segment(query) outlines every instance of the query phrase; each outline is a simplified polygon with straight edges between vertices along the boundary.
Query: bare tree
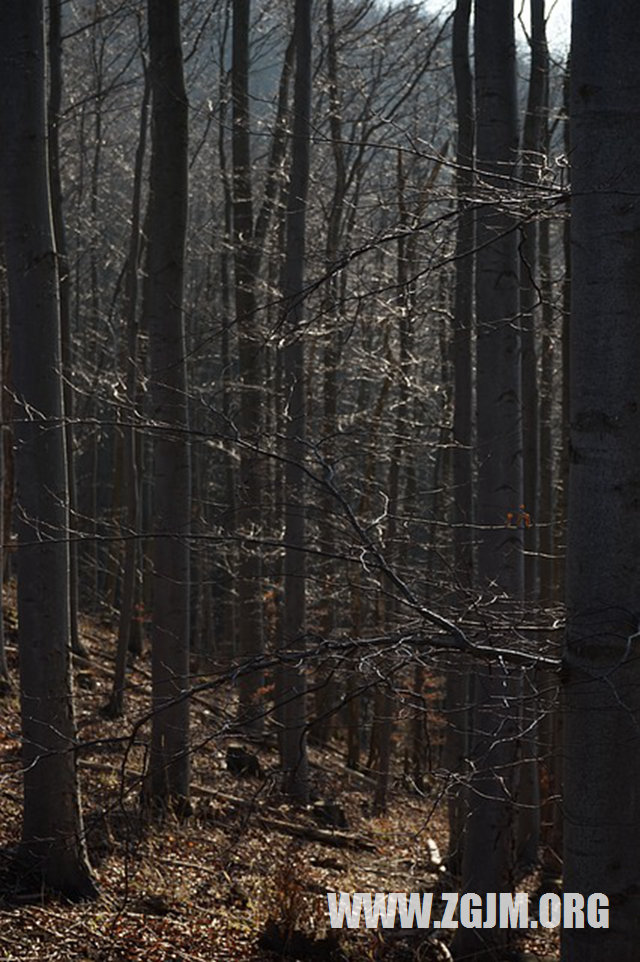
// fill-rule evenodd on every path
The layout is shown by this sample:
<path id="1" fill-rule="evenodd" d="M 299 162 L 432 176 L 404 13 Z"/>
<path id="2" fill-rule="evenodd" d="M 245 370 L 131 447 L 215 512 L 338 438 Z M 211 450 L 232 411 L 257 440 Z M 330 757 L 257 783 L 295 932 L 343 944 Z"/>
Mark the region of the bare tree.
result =
<path id="1" fill-rule="evenodd" d="M 522 444 L 520 406 L 520 369 L 518 263 L 517 239 L 512 215 L 503 206 L 503 191 L 515 169 L 518 147 L 513 0 L 495 0 L 491 3 L 475 2 L 476 187 L 483 202 L 477 217 L 476 298 L 477 334 L 477 459 L 478 589 L 493 599 L 491 623 L 494 631 L 507 632 L 517 614 L 523 586 L 522 548 L 517 516 L 522 498 Z M 511 886 L 513 767 L 515 759 L 516 715 L 520 686 L 514 669 L 497 665 L 476 673 L 474 730 L 470 756 L 472 771 L 463 859 L 463 889 L 470 892 L 508 891 Z M 506 930 L 459 929 L 454 942 L 457 958 L 480 959 L 506 939 Z"/>
<path id="2" fill-rule="evenodd" d="M 571 343 L 571 446 L 567 580 L 567 626 L 564 681 L 565 714 L 564 721 L 564 888 L 573 893 L 605 892 L 610 905 L 609 928 L 564 930 L 563 958 L 569 962 L 630 962 L 637 957 L 640 934 L 640 889 L 638 885 L 640 801 L 636 788 L 640 781 L 640 680 L 638 602 L 640 595 L 640 499 L 639 392 L 640 210 L 636 199 L 640 174 L 640 129 L 636 120 L 640 95 L 640 26 L 635 5 L 628 0 L 613 5 L 599 1 L 573 5 L 571 78 L 572 244 Z"/>
<path id="3" fill-rule="evenodd" d="M 17 463 L 17 523 L 19 550 L 18 606 L 24 781 L 24 807 L 22 841 L 18 859 L 24 871 L 70 898 L 92 897 L 96 892 L 86 854 L 75 758 L 75 732 L 71 680 L 71 644 L 69 618 L 68 500 L 61 374 L 59 295 L 55 246 L 51 216 L 46 138 L 45 61 L 42 1 L 25 4 L 15 1 L 0 7 L 0 122 L 3 132 L 0 148 L 0 178 L 3 228 L 9 285 L 12 362 Z"/>
<path id="4" fill-rule="evenodd" d="M 255 445 L 260 435 L 261 411 L 261 341 L 256 310 L 253 205 L 251 173 L 251 155 L 249 93 L 251 1 L 247 0 L 234 0 L 232 34 L 232 78 L 233 130 L 232 141 L 233 175 L 232 183 L 235 286 L 235 301 L 238 330 L 239 373 L 241 382 L 238 426 L 245 445 Z M 261 559 L 255 545 L 249 540 L 241 549 L 238 577 L 238 631 L 239 651 L 245 658 L 260 654 L 263 648 L 261 584 Z M 236 518 L 241 534 L 245 533 L 250 540 L 260 530 L 262 486 L 256 454 L 248 447 L 243 446 L 240 455 L 240 474 Z M 264 680 L 259 672 L 249 672 L 240 679 L 240 716 L 249 726 L 260 727 L 255 697 Z"/>
<path id="5" fill-rule="evenodd" d="M 472 523 L 473 519 L 472 460 L 473 389 L 474 345 L 473 337 L 474 215 L 471 207 L 474 151 L 473 84 L 469 54 L 469 26 L 472 0 L 457 0 L 452 37 L 452 56 L 456 93 L 457 128 L 456 173 L 456 200 L 458 207 L 458 222 L 456 240 L 455 293 L 453 323 L 453 363 L 454 367 L 453 464 L 454 559 L 455 577 L 459 585 L 455 600 L 461 603 L 471 586 L 473 563 Z M 470 677 L 461 666 L 456 666 L 447 673 L 447 706 L 446 764 L 453 777 L 461 772 L 467 747 Z M 449 866 L 456 875 L 461 872 L 464 817 L 464 806 L 459 787 L 453 786 L 449 801 Z"/>
<path id="6" fill-rule="evenodd" d="M 236 502 L 236 518 L 241 539 L 240 558 L 238 569 L 238 607 L 237 624 L 239 653 L 246 658 L 261 654 L 264 645 L 263 626 L 262 559 L 255 543 L 257 535 L 263 530 L 265 507 L 265 470 L 255 450 L 261 435 L 266 395 L 264 379 L 264 335 L 260 326 L 257 297 L 257 288 L 264 249 L 282 176 L 281 168 L 286 146 L 286 125 L 289 85 L 294 47 L 292 42 L 287 45 L 277 95 L 277 105 L 261 204 L 254 219 L 254 195 L 252 179 L 251 120 L 249 91 L 250 59 L 251 0 L 234 0 L 232 34 L 232 93 L 233 109 L 232 154 L 233 164 L 232 191 L 236 321 L 238 329 L 238 352 L 240 385 L 237 424 L 241 440 L 239 481 Z M 244 672 L 239 681 L 240 719 L 249 728 L 260 729 L 262 725 L 259 691 L 263 684 L 261 672 Z"/>
<path id="7" fill-rule="evenodd" d="M 285 598 L 283 629 L 286 647 L 302 648 L 306 633 L 305 584 L 305 493 L 304 472 L 305 450 L 305 399 L 303 333 L 304 278 L 306 227 L 306 206 L 309 178 L 311 98 L 311 0 L 296 0 L 294 33 L 295 41 L 295 77 L 291 168 L 286 220 L 286 255 L 284 273 L 287 337 L 284 361 L 284 402 L 286 409 L 285 532 L 284 588 Z M 293 664 L 285 670 L 282 693 L 286 701 L 281 744 L 286 792 L 304 805 L 309 798 L 308 766 L 306 748 L 306 720 L 305 677 L 300 669 Z"/>
<path id="8" fill-rule="evenodd" d="M 57 255 L 60 304 L 62 380 L 65 421 L 65 437 L 69 494 L 69 512 L 72 525 L 77 526 L 77 506 L 73 430 L 74 400 L 73 396 L 70 315 L 70 280 L 63 207 L 60 165 L 59 130 L 63 84 L 62 67 L 61 0 L 50 0 L 49 9 L 48 51 L 49 57 L 48 150 L 52 215 Z M 78 548 L 76 539 L 72 538 L 69 545 L 70 561 L 70 626 L 73 652 L 85 657 L 88 653 L 79 636 L 78 617 Z"/>
<path id="9" fill-rule="evenodd" d="M 153 507 L 154 521 L 154 581 L 152 638 L 153 721 L 149 779 L 151 801 L 187 806 L 190 786 L 189 733 L 189 703 L 185 695 L 189 682 L 189 632 L 190 592 L 189 538 L 191 515 L 191 486 L 189 426 L 183 307 L 184 250 L 187 218 L 188 176 L 188 106 L 184 83 L 180 27 L 180 0 L 148 0 L 151 93 L 152 97 L 152 142 L 149 207 L 147 217 L 148 242 L 146 290 L 143 309 L 149 336 L 150 405 L 155 435 Z"/>
<path id="10" fill-rule="evenodd" d="M 125 272 L 125 300 L 123 308 L 125 332 L 125 387 L 127 405 L 122 407 L 125 423 L 123 429 L 123 473 L 125 492 L 127 538 L 125 542 L 115 670 L 112 691 L 108 707 L 109 713 L 116 717 L 123 714 L 126 665 L 131 645 L 134 614 L 140 507 L 138 467 L 138 443 L 135 423 L 137 407 L 138 379 L 138 276 L 140 265 L 141 233 L 141 214 L 144 160 L 146 145 L 150 88 L 148 72 L 143 58 L 145 81 L 140 117 L 139 137 L 135 159 L 132 198 L 131 230 Z"/>

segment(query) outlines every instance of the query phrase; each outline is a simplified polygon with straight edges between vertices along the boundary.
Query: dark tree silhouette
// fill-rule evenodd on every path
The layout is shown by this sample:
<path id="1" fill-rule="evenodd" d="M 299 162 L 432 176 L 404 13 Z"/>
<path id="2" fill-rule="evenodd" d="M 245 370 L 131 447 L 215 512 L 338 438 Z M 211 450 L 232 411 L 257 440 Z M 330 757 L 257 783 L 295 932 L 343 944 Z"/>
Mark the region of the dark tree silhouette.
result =
<path id="1" fill-rule="evenodd" d="M 152 649 L 153 713 L 149 789 L 153 802 L 186 806 L 190 789 L 189 726 L 189 700 L 182 696 L 189 683 L 189 639 L 190 591 L 189 537 L 191 518 L 191 473 L 183 305 L 184 252 L 188 196 L 188 108 L 183 74 L 179 0 L 148 0 L 152 114 L 152 143 L 149 208 L 147 218 L 148 244 L 144 314 L 149 337 L 150 406 L 155 431 L 153 504 L 154 526 L 153 562 L 154 570 Z"/>
<path id="2" fill-rule="evenodd" d="M 0 7 L 0 173 L 2 220 L 8 277 L 16 449 L 18 561 L 18 604 L 24 783 L 23 831 L 18 860 L 21 870 L 69 898 L 91 897 L 96 893 L 86 854 L 74 748 L 76 738 L 71 685 L 69 599 L 68 500 L 61 374 L 59 297 L 56 255 L 51 215 L 46 143 L 45 62 L 42 2 L 24 4 L 13 0 Z"/>
<path id="3" fill-rule="evenodd" d="M 567 636 L 565 657 L 564 828 L 564 890 L 578 893 L 603 892 L 611 904 L 608 930 L 587 928 L 564 931 L 563 959 L 567 962 L 630 962 L 637 958 L 640 930 L 640 800 L 636 788 L 640 781 L 640 678 L 638 604 L 640 593 L 640 419 L 638 306 L 640 302 L 640 209 L 636 198 L 640 179 L 640 26 L 635 5 L 628 0 L 613 5 L 599 1 L 573 4 L 571 83 L 571 147 L 572 167 L 571 424 L 567 598 Z"/>

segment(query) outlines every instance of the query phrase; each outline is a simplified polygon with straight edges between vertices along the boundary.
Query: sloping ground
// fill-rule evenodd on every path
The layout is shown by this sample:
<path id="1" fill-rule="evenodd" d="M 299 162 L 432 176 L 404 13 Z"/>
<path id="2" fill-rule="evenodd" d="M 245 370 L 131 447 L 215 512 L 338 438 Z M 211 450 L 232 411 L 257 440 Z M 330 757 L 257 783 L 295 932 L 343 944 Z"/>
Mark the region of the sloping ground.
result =
<path id="1" fill-rule="evenodd" d="M 445 807 L 436 795 L 422 799 L 397 786 L 391 794 L 388 817 L 371 818 L 372 783 L 364 776 L 345 771 L 339 750 L 311 750 L 313 789 L 320 802 L 304 812 L 288 805 L 278 793 L 278 754 L 269 742 L 245 746 L 259 757 L 260 773 L 234 777 L 226 767 L 227 747 L 241 743 L 230 734 L 232 711 L 228 691 L 198 697 L 193 706 L 193 815 L 186 820 L 167 819 L 162 826 L 142 826 L 138 806 L 147 728 L 135 726 L 149 709 L 149 674 L 145 657 L 129 675 L 125 719 L 109 720 L 102 711 L 110 690 L 113 637 L 108 629 L 86 620 L 81 628 L 91 659 L 77 669 L 77 716 L 81 743 L 79 761 L 88 844 L 101 894 L 96 902 L 71 906 L 30 892 L 28 897 L 13 890 L 6 870 L 20 831 L 19 703 L 15 694 L 0 700 L 0 870 L 6 874 L 0 896 L 0 958 L 4 960 L 40 960 L 68 962 L 143 960 L 150 962 L 273 962 L 277 959 L 380 960 L 391 962 L 447 960 L 447 933 L 392 930 L 329 930 L 326 892 L 438 892 L 452 889 L 437 852 L 446 850 Z M 545 933 L 526 939 L 531 962 L 553 952 L 553 944 Z M 10 643 L 9 660 L 15 680 L 18 654 Z M 349 827 L 338 827 L 344 813 Z"/>

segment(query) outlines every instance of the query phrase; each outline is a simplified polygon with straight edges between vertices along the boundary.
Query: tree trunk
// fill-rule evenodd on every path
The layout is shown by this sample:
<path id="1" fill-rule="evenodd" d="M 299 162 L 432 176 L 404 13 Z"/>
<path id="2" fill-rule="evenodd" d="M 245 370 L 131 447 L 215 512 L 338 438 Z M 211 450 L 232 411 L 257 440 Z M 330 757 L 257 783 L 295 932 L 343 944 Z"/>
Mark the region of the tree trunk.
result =
<path id="1" fill-rule="evenodd" d="M 570 496 L 567 577 L 567 631 L 563 680 L 565 712 L 564 775 L 565 891 L 580 893 L 605 892 L 610 903 L 609 929 L 564 929 L 563 958 L 567 962 L 630 962 L 637 959 L 640 940 L 640 797 L 636 788 L 640 782 L 640 662 L 638 658 L 638 600 L 640 596 L 640 422 L 638 305 L 640 301 L 640 208 L 636 200 L 640 173 L 640 129 L 637 118 L 640 95 L 640 25 L 635 4 L 627 0 L 614 4 L 596 0 L 588 4 L 574 3 L 571 75 L 572 243 Z"/>
<path id="2" fill-rule="evenodd" d="M 0 145 L 3 225 L 9 284 L 13 385 L 17 466 L 17 503 L 19 558 L 18 604 L 24 783 L 23 837 L 18 857 L 22 869 L 46 886 L 72 898 L 92 897 L 96 892 L 86 854 L 74 752 L 75 732 L 70 659 L 68 505 L 60 357 L 60 322 L 56 257 L 50 206 L 46 136 L 43 6 L 39 0 L 27 4 L 11 0 L 0 6 L 0 125 L 4 133 Z"/>
<path id="3" fill-rule="evenodd" d="M 124 363 L 127 405 L 123 410 L 123 469 L 126 512 L 124 554 L 114 677 L 108 711 L 114 718 L 123 715 L 126 665 L 131 645 L 134 615 L 136 580 L 136 558 L 138 553 L 139 491 L 135 419 L 136 415 L 138 351 L 138 275 L 140 264 L 140 222 L 143 168 L 147 134 L 148 106 L 150 91 L 148 71 L 144 64 L 145 79 L 134 171 L 131 226 L 125 278 L 124 329 L 126 342 Z"/>
<path id="4" fill-rule="evenodd" d="M 96 371 L 100 366 L 99 332 L 102 326 L 101 280 L 98 259 L 100 244 L 99 203 L 103 137 L 104 58 L 105 44 L 99 37 L 99 28 L 102 20 L 97 3 L 92 10 L 93 19 L 91 31 L 91 55 L 95 87 L 95 99 L 93 137 L 91 141 L 93 148 L 90 175 L 90 219 L 89 230 L 90 238 L 89 255 L 90 295 L 89 326 L 94 338 L 94 364 Z M 94 589 L 93 602 L 97 610 L 105 611 L 108 604 L 108 583 L 114 574 L 109 555 L 109 540 L 105 544 L 100 536 L 105 528 L 100 518 L 101 505 L 99 499 L 99 460 L 102 441 L 99 432 L 93 432 L 90 518 L 93 571 L 92 578 Z M 80 275 L 75 279 L 78 288 L 87 281 Z M 78 323 L 78 328 L 87 321 L 84 317 Z"/>
<path id="5" fill-rule="evenodd" d="M 329 276 L 325 282 L 323 313 L 328 329 L 324 346 L 322 366 L 323 392 L 323 435 L 331 444 L 337 433 L 338 399 L 338 372 L 341 349 L 340 306 L 338 294 L 338 277 L 333 271 L 338 256 L 341 227 L 345 208 L 346 178 L 342 124 L 342 107 L 339 84 L 334 0 L 326 0 L 327 59 L 330 105 L 330 135 L 335 172 L 333 190 L 326 231 L 325 252 L 325 270 Z M 334 634 L 337 623 L 336 599 L 337 581 L 335 559 L 335 502 L 331 492 L 327 491 L 323 493 L 319 533 L 320 547 L 324 554 L 323 571 L 323 604 L 322 633 L 327 640 Z M 313 733 L 321 743 L 327 744 L 335 724 L 335 707 L 340 697 L 335 679 L 335 663 L 328 660 L 318 680 L 315 703 L 316 714 L 319 720 L 313 725 Z"/>
<path id="6" fill-rule="evenodd" d="M 519 250 L 520 296 L 522 351 L 523 479 L 523 504 L 535 523 L 525 532 L 525 582 L 527 599 L 532 600 L 538 596 L 539 584 L 538 539 L 540 434 L 538 413 L 537 334 L 536 328 L 539 316 L 538 220 L 534 217 L 538 206 L 536 193 L 541 181 L 546 120 L 548 59 L 545 26 L 544 0 L 531 0 L 531 60 L 528 98 L 523 131 L 521 177 L 529 189 L 524 198 L 526 216 L 522 224 Z"/>
<path id="7" fill-rule="evenodd" d="M 249 96 L 249 37 L 251 14 L 250 0 L 233 0 L 232 84 L 233 106 L 232 150 L 233 160 L 233 226 L 236 318 L 238 327 L 238 344 L 240 391 L 238 422 L 241 443 L 240 454 L 240 475 L 237 496 L 237 518 L 240 540 L 240 562 L 238 572 L 238 633 L 239 653 L 244 660 L 260 656 L 264 648 L 262 610 L 262 569 L 260 553 L 255 540 L 262 528 L 262 489 L 261 468 L 254 448 L 260 439 L 262 382 L 261 341 L 256 310 L 253 208 L 252 201 Z M 262 722 L 258 692 L 263 685 L 262 672 L 254 671 L 242 674 L 239 680 L 239 720 L 245 727 L 261 730 Z"/>
<path id="8" fill-rule="evenodd" d="M 477 586 L 490 606 L 495 631 L 506 632 L 517 616 L 523 581 L 521 533 L 516 523 L 506 523 L 517 515 L 522 499 L 520 352 L 518 325 L 519 293 L 517 240 L 512 216 L 502 207 L 502 194 L 515 168 L 518 147 L 513 0 L 475 3 L 476 182 L 484 202 L 477 215 L 476 303 L 477 317 L 477 441 L 478 475 L 476 518 L 479 529 Z M 519 686 L 515 671 L 496 665 L 477 672 L 475 683 L 476 710 L 470 763 L 475 771 L 470 780 L 469 809 L 463 859 L 463 890 L 468 893 L 511 891 L 513 771 Z M 506 942 L 506 929 L 481 930 L 460 928 L 453 942 L 457 959 L 487 959 Z"/>
<path id="9" fill-rule="evenodd" d="M 564 275 L 562 285 L 561 373 L 562 383 L 561 406 L 561 433 L 560 480 L 556 509 L 556 521 L 554 533 L 554 578 L 555 599 L 564 602 L 566 598 L 565 580 L 566 563 L 567 522 L 569 502 L 570 439 L 569 432 L 571 418 L 570 401 L 571 360 L 570 351 L 572 252 L 571 244 L 570 219 L 566 217 L 563 226 Z M 570 103 L 571 63 L 568 59 L 564 82 L 564 105 L 565 109 L 564 144 L 565 156 L 571 157 L 571 132 Z"/>
<path id="10" fill-rule="evenodd" d="M 2 515 L 3 544 L 5 548 L 2 559 L 2 566 L 0 570 L 0 581 L 3 585 L 9 581 L 11 551 L 5 549 L 11 544 L 15 477 L 14 452 L 15 448 L 13 434 L 11 427 L 13 402 L 11 376 L 8 295 L 5 282 L 3 282 L 0 294 L 0 342 L 2 346 L 0 357 L 0 390 L 2 394 L 0 408 L 2 412 L 0 436 L 0 443 L 2 447 L 2 500 L 0 504 Z M 4 248 L 0 261 L 2 272 L 6 275 Z"/>
<path id="11" fill-rule="evenodd" d="M 530 603 L 540 597 L 540 537 L 539 530 L 541 473 L 540 460 L 540 428 L 537 325 L 540 317 L 539 294 L 541 287 L 538 251 L 539 224 L 534 215 L 538 206 L 536 192 L 539 187 L 546 143 L 548 95 L 548 56 L 545 27 L 545 0 L 531 0 L 531 62 L 528 101 L 524 124 L 522 154 L 522 178 L 531 188 L 524 201 L 531 217 L 521 227 L 520 260 L 520 301 L 522 340 L 523 494 L 524 510 L 533 517 L 533 524 L 523 532 L 525 551 L 525 596 Z M 517 841 L 516 845 L 518 861 L 525 870 L 537 863 L 540 835 L 540 800 L 538 762 L 538 727 L 539 705 L 535 695 L 536 678 L 535 673 L 530 677 L 531 690 L 523 700 L 522 719 L 523 735 L 521 741 L 522 760 L 519 768 Z"/>
<path id="12" fill-rule="evenodd" d="M 555 496 L 553 408 L 554 388 L 558 380 L 554 375 L 554 357 L 559 353 L 554 345 L 554 315 L 550 223 L 548 219 L 544 219 L 539 226 L 540 289 L 542 301 L 541 367 L 539 416 L 540 422 L 540 494 L 537 523 L 539 527 L 540 587 L 539 598 L 542 606 L 550 605 L 556 597 L 553 583 L 554 561 L 554 526 Z"/>
<path id="13" fill-rule="evenodd" d="M 6 415 L 5 406 L 5 385 L 2 377 L 6 345 L 4 335 L 6 306 L 3 277 L 2 289 L 0 296 L 0 695 L 7 693 L 10 689 L 9 675 L 6 657 L 3 604 L 3 595 L 5 560 L 5 527 L 4 512 L 5 490 L 5 471 L 4 436 Z"/>
<path id="14" fill-rule="evenodd" d="M 148 222 L 147 275 L 144 310 L 149 338 L 150 400 L 155 436 L 153 507 L 154 521 L 154 570 L 152 640 L 153 721 L 148 790 L 150 801 L 163 807 L 170 803 L 183 811 L 189 804 L 189 701 L 185 694 L 189 685 L 189 630 L 190 590 L 189 549 L 191 485 L 187 382 L 182 300 L 188 189 L 188 107 L 184 85 L 178 0 L 148 0 L 152 118 L 152 144 Z"/>
<path id="15" fill-rule="evenodd" d="M 223 217 L 224 231 L 219 253 L 220 296 L 222 312 L 220 344 L 220 358 L 222 366 L 222 413 L 225 425 L 230 427 L 232 410 L 232 382 L 233 378 L 232 353 L 233 318 L 231 288 L 231 247 L 233 232 L 233 193 L 228 168 L 226 145 L 226 135 L 228 123 L 227 105 L 227 83 L 228 73 L 225 66 L 225 51 L 228 40 L 230 10 L 227 4 L 219 47 L 219 74 L 218 97 L 220 107 L 217 142 L 220 179 L 223 197 Z M 236 475 L 234 467 L 233 442 L 227 441 L 222 455 L 225 497 L 224 529 L 230 541 L 220 561 L 221 598 L 220 603 L 220 637 L 217 644 L 217 654 L 222 663 L 228 665 L 237 653 L 237 615 L 235 574 L 238 567 L 238 556 L 236 542 Z M 212 200 L 212 223 L 217 209 L 215 194 Z M 207 607 L 210 607 L 211 587 L 206 586 Z M 215 294 L 212 288 L 207 294 L 213 302 Z"/>
<path id="16" fill-rule="evenodd" d="M 70 521 L 72 528 L 69 546 L 70 570 L 69 586 L 70 604 L 70 625 L 72 649 L 74 653 L 86 657 L 88 653 L 79 636 L 78 619 L 78 519 L 73 434 L 74 399 L 73 394 L 73 368 L 71 352 L 70 307 L 70 283 L 65 226 L 63 214 L 59 154 L 59 124 L 62 90 L 62 77 L 61 0 L 49 0 L 49 35 L 48 39 L 50 90 L 48 109 L 48 152 L 52 215 L 57 256 L 60 310 L 62 382 L 65 424 L 65 441 L 66 449 Z"/>
<path id="17" fill-rule="evenodd" d="M 469 26 L 472 0 L 458 0 L 454 16 L 452 57 L 456 90 L 457 125 L 458 137 L 456 156 L 456 189 L 458 212 L 456 243 L 453 349 L 454 382 L 453 447 L 452 466 L 453 471 L 454 571 L 458 587 L 453 602 L 465 604 L 465 596 L 471 588 L 473 559 L 472 444 L 473 380 L 473 272 L 474 216 L 470 208 L 473 185 L 473 82 L 469 60 Z M 458 877 L 462 867 L 463 833 L 465 814 L 464 800 L 461 796 L 460 779 L 468 746 L 468 667 L 463 665 L 449 668 L 446 679 L 446 718 L 445 765 L 453 780 L 448 800 L 449 844 L 448 867 Z"/>
<path id="18" fill-rule="evenodd" d="M 300 650 L 304 647 L 306 630 L 305 596 L 306 587 L 304 463 L 306 459 L 304 364 L 304 356 L 301 326 L 303 318 L 307 194 L 308 190 L 310 155 L 311 75 L 311 0 L 295 0 L 295 74 L 292 154 L 286 226 L 286 258 L 284 270 L 284 295 L 287 311 L 285 319 L 287 336 L 284 361 L 284 402 L 287 412 L 286 431 L 285 500 L 284 631 L 285 647 Z M 306 682 L 304 671 L 291 664 L 284 672 L 283 694 L 285 699 L 284 724 L 281 742 L 285 792 L 302 804 L 308 804 L 309 786 L 307 753 Z"/>

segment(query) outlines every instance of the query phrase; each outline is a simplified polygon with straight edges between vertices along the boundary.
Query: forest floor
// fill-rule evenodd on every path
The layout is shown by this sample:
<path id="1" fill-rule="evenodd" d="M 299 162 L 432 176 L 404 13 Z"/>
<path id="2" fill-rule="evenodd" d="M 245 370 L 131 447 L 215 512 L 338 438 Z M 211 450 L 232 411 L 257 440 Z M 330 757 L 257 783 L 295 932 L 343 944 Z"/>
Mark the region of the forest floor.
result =
<path id="1" fill-rule="evenodd" d="M 148 655 L 143 656 L 129 674 L 124 719 L 106 718 L 103 709 L 110 692 L 115 641 L 109 626 L 84 619 L 81 634 L 91 657 L 76 667 L 77 720 L 80 740 L 79 762 L 88 848 L 101 895 L 95 902 L 72 905 L 34 893 L 15 893 L 5 881 L 0 891 L 0 959 L 77 962 L 115 962 L 122 959 L 155 962 L 274 962 L 278 960 L 425 962 L 450 958 L 445 947 L 451 933 L 415 930 L 330 930 L 326 892 L 435 892 L 456 890 L 438 854 L 447 850 L 446 805 L 434 794 L 419 797 L 399 779 L 393 783 L 386 816 L 372 817 L 373 780 L 345 768 L 341 746 L 310 749 L 313 792 L 320 801 L 306 810 L 289 805 L 278 792 L 278 754 L 273 743 L 243 745 L 259 758 L 260 773 L 236 777 L 227 769 L 227 747 L 244 743 L 236 735 L 223 734 L 225 717 L 231 712 L 228 690 L 196 698 L 192 706 L 193 814 L 187 819 L 168 818 L 161 826 L 143 825 L 138 814 L 146 728 L 140 727 L 132 743 L 131 732 L 148 711 L 150 687 Z M 0 883 L 19 837 L 21 821 L 20 720 L 17 690 L 0 700 Z M 549 932 L 529 933 L 503 959 L 553 960 L 558 946 Z M 7 609 L 9 667 L 17 685 L 14 613 Z M 330 825 L 337 812 L 345 815 L 346 825 Z M 523 886 L 533 891 L 538 880 L 533 875 Z"/>

